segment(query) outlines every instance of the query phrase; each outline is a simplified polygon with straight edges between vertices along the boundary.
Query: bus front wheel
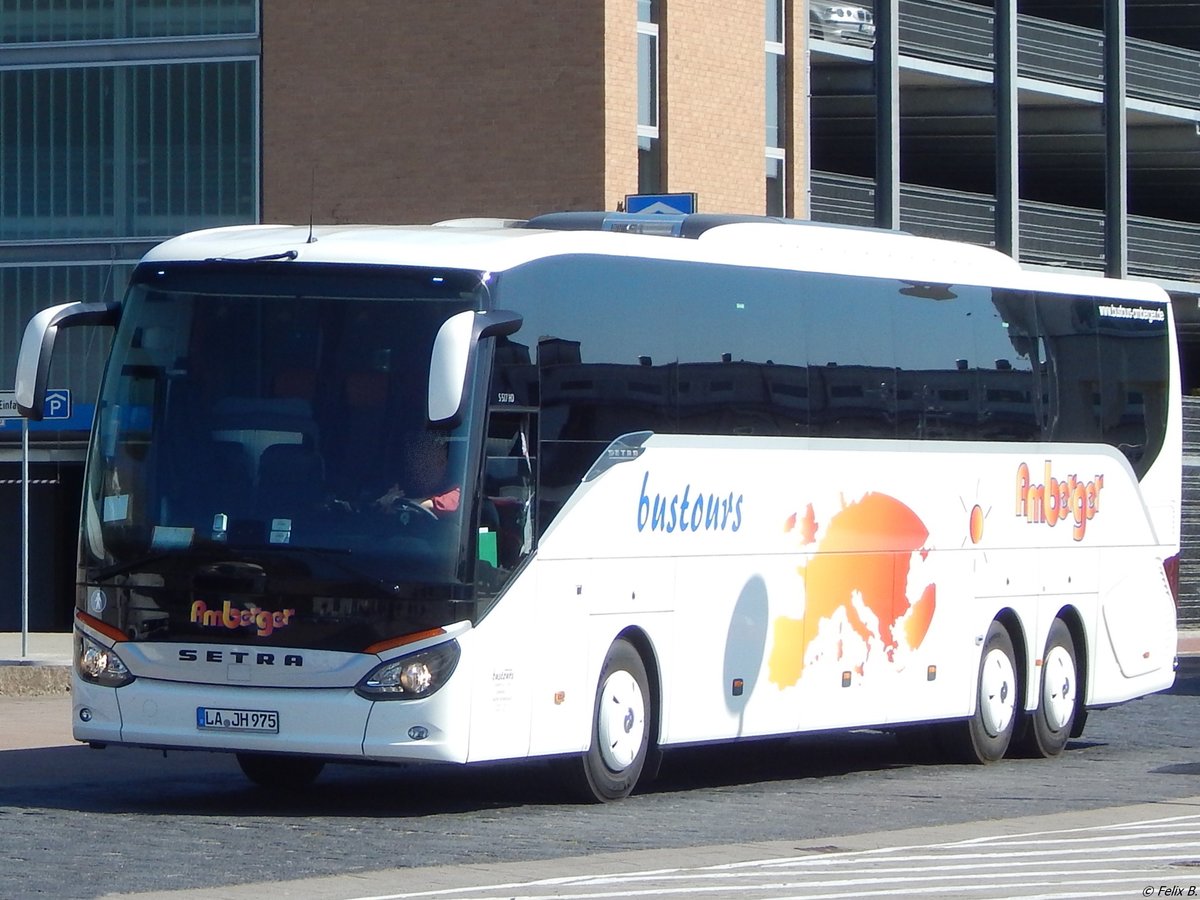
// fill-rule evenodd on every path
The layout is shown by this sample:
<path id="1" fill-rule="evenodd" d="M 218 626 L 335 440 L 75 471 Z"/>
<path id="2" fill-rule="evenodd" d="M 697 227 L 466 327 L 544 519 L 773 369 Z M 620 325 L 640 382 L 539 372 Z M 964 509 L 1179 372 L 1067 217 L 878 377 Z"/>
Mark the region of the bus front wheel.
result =
<path id="1" fill-rule="evenodd" d="M 1019 708 L 1019 685 L 1013 645 L 1007 629 L 997 620 L 990 627 L 983 645 L 977 683 L 977 699 L 975 714 L 965 722 L 949 723 L 945 736 L 951 749 L 966 762 L 986 764 L 997 761 L 1004 756 L 1012 739 Z"/>
<path id="2" fill-rule="evenodd" d="M 618 640 L 611 647 L 601 669 L 594 706 L 590 748 L 586 754 L 568 764 L 572 770 L 573 792 L 586 801 L 603 802 L 622 799 L 632 792 L 644 768 L 649 752 L 652 717 L 651 695 L 645 666 L 638 651 L 626 640 Z"/>
<path id="3" fill-rule="evenodd" d="M 281 790 L 306 786 L 312 783 L 320 774 L 324 766 L 324 761 L 316 758 L 300 756 L 288 756 L 248 753 L 236 753 L 239 766 L 248 779 L 259 786 L 271 790 Z"/>

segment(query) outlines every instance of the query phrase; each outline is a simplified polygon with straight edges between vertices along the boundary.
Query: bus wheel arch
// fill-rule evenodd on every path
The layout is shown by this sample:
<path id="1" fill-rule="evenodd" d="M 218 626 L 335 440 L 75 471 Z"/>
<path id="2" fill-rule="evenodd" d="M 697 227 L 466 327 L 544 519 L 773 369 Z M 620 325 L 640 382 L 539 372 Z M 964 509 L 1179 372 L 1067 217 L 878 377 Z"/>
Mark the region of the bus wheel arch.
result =
<path id="1" fill-rule="evenodd" d="M 1074 715 L 1074 719 L 1070 733 L 1070 738 L 1077 738 L 1082 735 L 1087 719 L 1086 699 L 1089 686 L 1090 656 L 1082 616 L 1073 606 L 1060 611 L 1059 616 L 1067 626 L 1074 643 L 1077 686 L 1077 694 Z"/>
<path id="2" fill-rule="evenodd" d="M 658 762 L 657 735 L 660 708 L 657 669 L 648 639 L 642 631 L 629 629 L 617 636 L 608 649 L 598 677 L 591 721 L 589 749 L 582 755 L 566 762 L 569 789 L 586 802 L 606 802 L 622 799 L 631 793 L 639 781 L 655 774 Z"/>

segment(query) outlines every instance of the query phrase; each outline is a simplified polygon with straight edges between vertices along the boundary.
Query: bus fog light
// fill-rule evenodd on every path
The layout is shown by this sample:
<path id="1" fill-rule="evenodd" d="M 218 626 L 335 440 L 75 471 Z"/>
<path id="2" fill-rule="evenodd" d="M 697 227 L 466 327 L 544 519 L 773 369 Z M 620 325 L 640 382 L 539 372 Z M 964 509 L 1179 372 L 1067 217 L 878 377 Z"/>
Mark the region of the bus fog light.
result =
<path id="1" fill-rule="evenodd" d="M 134 677 L 114 649 L 105 647 L 83 634 L 78 634 L 76 650 L 76 669 L 82 679 L 91 683 L 108 687 L 121 687 L 132 682 Z"/>
<path id="2" fill-rule="evenodd" d="M 452 640 L 382 664 L 360 681 L 356 688 L 358 694 L 370 700 L 413 699 L 431 695 L 446 683 L 456 667 L 460 654 L 458 642 Z"/>

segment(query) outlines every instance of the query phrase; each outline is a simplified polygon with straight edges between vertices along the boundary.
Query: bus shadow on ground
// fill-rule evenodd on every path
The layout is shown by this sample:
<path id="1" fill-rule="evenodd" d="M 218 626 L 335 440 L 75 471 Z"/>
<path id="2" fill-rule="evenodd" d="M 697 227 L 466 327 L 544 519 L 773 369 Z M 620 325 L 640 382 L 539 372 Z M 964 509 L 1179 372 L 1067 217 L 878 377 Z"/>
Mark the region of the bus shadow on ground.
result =
<path id="1" fill-rule="evenodd" d="M 1175 775 L 1184 775 L 1193 776 L 1200 775 L 1200 762 L 1194 763 L 1180 763 L 1168 765 L 1151 770 L 1154 774 Z"/>
<path id="2" fill-rule="evenodd" d="M 460 766 L 445 764 L 412 765 L 329 764 L 316 783 L 277 790 L 260 789 L 245 778 L 232 755 L 206 752 L 167 752 L 122 748 L 94 751 L 82 746 L 0 751 L 0 808 L 55 809 L 85 812 L 187 815 L 287 816 L 421 817 L 530 806 L 574 806 L 559 771 L 564 761 L 527 761 Z M 950 765 L 943 759 L 928 758 L 884 731 L 863 730 L 670 750 L 664 754 L 658 776 L 636 791 L 645 798 L 685 791 L 734 788 L 862 774 L 918 766 Z"/>

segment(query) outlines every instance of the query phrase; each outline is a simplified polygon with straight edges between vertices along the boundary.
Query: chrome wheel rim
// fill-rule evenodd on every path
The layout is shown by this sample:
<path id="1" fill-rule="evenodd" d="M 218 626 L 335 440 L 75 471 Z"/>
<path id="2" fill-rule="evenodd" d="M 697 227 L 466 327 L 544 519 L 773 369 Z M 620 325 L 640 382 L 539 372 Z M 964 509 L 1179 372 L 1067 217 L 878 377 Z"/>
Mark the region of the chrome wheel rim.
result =
<path id="1" fill-rule="evenodd" d="M 598 734 L 600 754 L 605 765 L 614 772 L 623 771 L 634 761 L 641 747 L 645 731 L 645 702 L 642 690 L 636 679 L 628 672 L 622 670 L 611 673 L 604 683 L 598 716 Z"/>
<path id="2" fill-rule="evenodd" d="M 987 655 L 984 661 L 979 702 L 984 726 L 990 736 L 995 737 L 1001 734 L 1009 727 L 1014 714 L 1016 697 L 1014 668 L 1008 655 L 1000 649 L 993 649 Z"/>
<path id="3" fill-rule="evenodd" d="M 1041 699 L 1045 721 L 1053 731 L 1059 731 L 1065 727 L 1070 720 L 1075 702 L 1075 668 L 1070 654 L 1061 646 L 1055 646 L 1049 652 L 1044 662 L 1042 699 Z"/>

